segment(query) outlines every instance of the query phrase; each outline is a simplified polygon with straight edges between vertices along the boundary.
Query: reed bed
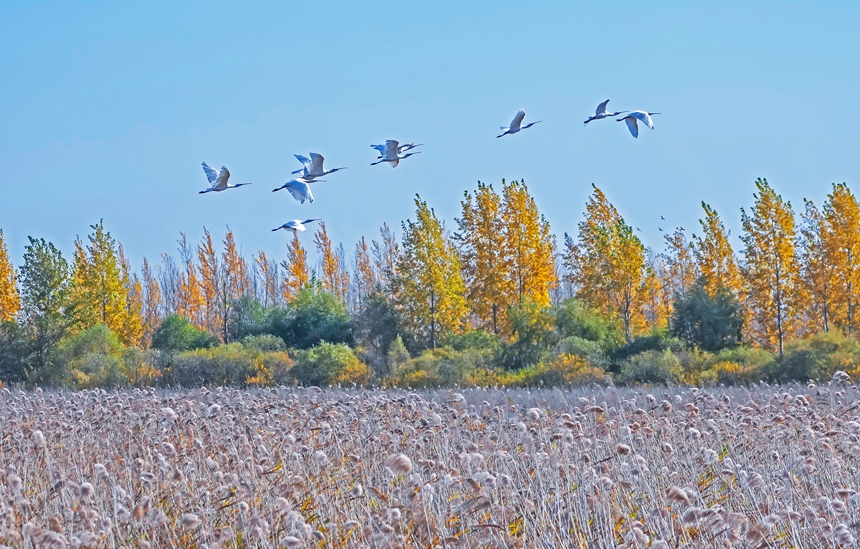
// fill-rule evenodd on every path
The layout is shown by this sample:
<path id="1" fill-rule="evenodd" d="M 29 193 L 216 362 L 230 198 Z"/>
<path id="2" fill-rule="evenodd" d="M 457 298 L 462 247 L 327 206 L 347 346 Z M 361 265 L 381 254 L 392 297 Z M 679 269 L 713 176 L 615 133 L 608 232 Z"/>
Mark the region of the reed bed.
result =
<path id="1" fill-rule="evenodd" d="M 569 390 L 476 390 L 426 392 L 279 388 L 242 391 L 231 389 L 28 392 L 4 389 L 0 398 L 0 549 L 90 547 L 310 548 L 501 548 L 856 547 L 860 499 L 860 391 L 842 374 L 826 385 L 708 389 L 587 387 Z"/>

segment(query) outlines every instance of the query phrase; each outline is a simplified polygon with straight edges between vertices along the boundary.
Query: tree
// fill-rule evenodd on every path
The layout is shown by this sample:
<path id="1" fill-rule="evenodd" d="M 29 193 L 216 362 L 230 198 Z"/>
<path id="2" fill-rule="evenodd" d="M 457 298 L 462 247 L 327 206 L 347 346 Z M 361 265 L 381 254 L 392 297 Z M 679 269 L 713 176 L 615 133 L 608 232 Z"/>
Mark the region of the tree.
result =
<path id="1" fill-rule="evenodd" d="M 397 262 L 400 255 L 400 248 L 395 235 L 387 224 L 384 222 L 380 229 L 380 241 L 372 241 L 372 250 L 374 261 L 376 276 L 383 289 L 392 295 L 398 288 L 397 278 Z"/>
<path id="2" fill-rule="evenodd" d="M 352 328 L 349 315 L 345 305 L 337 296 L 309 285 L 299 291 L 291 302 L 286 316 L 273 322 L 272 333 L 285 341 L 288 346 L 299 349 L 307 349 L 321 342 L 353 344 Z"/>
<path id="3" fill-rule="evenodd" d="M 666 250 L 663 255 L 665 260 L 663 277 L 664 287 L 666 292 L 672 301 L 682 298 L 690 288 L 694 287 L 698 275 L 691 247 L 688 243 L 683 229 L 677 228 L 673 233 L 664 235 L 666 243 Z"/>
<path id="4" fill-rule="evenodd" d="M 857 308 L 860 301 L 860 205 L 845 183 L 833 185 L 833 189 L 823 207 L 824 229 L 821 233 L 821 242 L 829 264 L 833 266 L 832 289 L 829 310 L 830 321 L 841 328 L 848 336 L 853 335 L 859 325 Z"/>
<path id="5" fill-rule="evenodd" d="M 203 239 L 197 248 L 197 263 L 196 268 L 199 282 L 198 286 L 203 320 L 202 326 L 212 333 L 219 333 L 222 326 L 224 312 L 220 306 L 222 290 L 222 275 L 217 253 L 214 247 L 214 243 L 210 232 L 204 227 Z"/>
<path id="6" fill-rule="evenodd" d="M 725 287 L 720 289 L 713 295 L 709 294 L 703 278 L 687 292 L 676 300 L 670 330 L 672 335 L 701 350 L 715 353 L 725 348 L 737 346 L 741 340 L 744 317 L 740 304 L 735 295 Z"/>
<path id="7" fill-rule="evenodd" d="M 245 260 L 238 251 L 232 231 L 228 228 L 223 242 L 224 248 L 221 259 L 222 271 L 220 312 L 222 341 L 228 342 L 230 333 L 229 321 L 231 304 L 246 294 L 250 288 L 247 265 Z"/>
<path id="8" fill-rule="evenodd" d="M 152 336 L 160 323 L 161 318 L 162 300 L 161 286 L 151 270 L 148 260 L 144 257 L 141 269 L 142 305 L 142 320 L 143 342 L 147 347 L 151 342 Z"/>
<path id="9" fill-rule="evenodd" d="M 342 248 L 337 252 L 333 249 L 331 241 L 328 235 L 325 223 L 321 221 L 319 224 L 319 228 L 315 234 L 314 241 L 321 263 L 321 281 L 325 290 L 335 295 L 346 303 L 349 286 L 349 277 L 344 265 Z"/>
<path id="10" fill-rule="evenodd" d="M 0 383 L 20 383 L 26 380 L 27 368 L 27 362 L 29 351 L 29 342 L 26 332 L 19 323 L 11 320 L 0 321 Z"/>
<path id="11" fill-rule="evenodd" d="M 505 316 L 507 307 L 516 301 L 513 281 L 510 276 L 511 256 L 506 245 L 506 233 L 502 213 L 502 199 L 491 187 L 479 182 L 473 197 L 467 190 L 461 204 L 462 210 L 461 217 L 457 221 L 460 230 L 454 236 L 459 245 L 463 276 L 466 287 L 466 295 L 471 311 L 481 328 L 491 328 L 494 334 L 499 334 L 500 327 L 506 325 Z"/>
<path id="12" fill-rule="evenodd" d="M 548 222 L 539 213 L 535 202 L 528 192 L 528 188 L 523 181 L 505 184 L 503 180 L 503 205 L 501 213 L 502 221 L 505 228 L 505 248 L 510 255 L 509 272 L 518 302 L 527 297 L 544 306 L 550 304 L 550 292 L 557 284 L 555 265 L 556 244 Z"/>
<path id="13" fill-rule="evenodd" d="M 282 285 L 282 294 L 286 302 L 291 301 L 308 283 L 310 276 L 307 261 L 307 252 L 301 245 L 297 233 L 294 232 L 292 240 L 287 244 L 288 256 L 287 260 L 281 263 L 285 274 L 285 279 Z"/>
<path id="14" fill-rule="evenodd" d="M 269 260 L 264 252 L 260 251 L 254 259 L 255 264 L 259 274 L 262 279 L 262 300 L 261 304 L 265 307 L 274 306 L 279 304 L 279 268 L 277 263 L 273 260 Z"/>
<path id="15" fill-rule="evenodd" d="M 825 242 L 832 244 L 833 240 L 827 234 L 829 230 L 827 222 L 813 202 L 805 200 L 805 210 L 801 217 L 802 221 L 799 230 L 798 254 L 800 283 L 804 289 L 804 294 L 807 298 L 806 310 L 810 331 L 819 330 L 827 332 L 830 327 L 834 287 L 837 283 L 838 264 L 831 256 L 831 248 Z"/>
<path id="16" fill-rule="evenodd" d="M 398 339 L 402 340 L 404 334 L 403 323 L 396 309 L 388 298 L 381 292 L 373 292 L 365 300 L 364 305 L 358 314 L 355 324 L 357 341 L 364 350 L 364 357 L 378 377 L 385 377 L 391 374 L 391 363 L 388 359 L 388 352 L 393 342 Z"/>
<path id="17" fill-rule="evenodd" d="M 702 201 L 702 207 L 705 213 L 705 218 L 699 221 L 703 232 L 702 236 L 693 235 L 691 245 L 698 273 L 704 280 L 705 286 L 709 293 L 713 295 L 724 288 L 731 291 L 740 298 L 744 295 L 744 286 L 737 260 L 729 240 L 730 231 L 726 230 L 717 212 L 709 205 Z"/>
<path id="18" fill-rule="evenodd" d="M 180 237 L 177 241 L 179 245 L 180 261 L 185 270 L 181 272 L 176 268 L 178 273 L 175 311 L 188 319 L 195 326 L 202 327 L 207 325 L 203 316 L 205 308 L 205 300 L 201 293 L 201 284 L 193 260 L 193 253 L 188 243 L 185 233 L 180 233 Z"/>
<path id="19" fill-rule="evenodd" d="M 785 340 L 795 333 L 796 327 L 795 317 L 799 311 L 800 291 L 798 263 L 795 253 L 795 233 L 794 218 L 790 203 L 783 200 L 769 185 L 766 180 L 761 178 L 756 181 L 755 203 L 749 214 L 742 208 L 741 213 L 744 233 L 741 238 L 745 245 L 743 273 L 749 291 L 748 298 L 752 320 L 750 330 L 753 337 L 762 346 L 777 350 L 782 355 Z"/>
<path id="20" fill-rule="evenodd" d="M 17 273 L 9 257 L 7 246 L 4 239 L 2 229 L 0 229 L 0 322 L 9 321 L 13 320 L 17 315 L 20 308 L 20 298 L 17 287 Z"/>
<path id="21" fill-rule="evenodd" d="M 88 237 L 88 244 L 84 245 L 80 239 L 76 240 L 71 292 L 73 308 L 71 312 L 74 325 L 78 329 L 85 329 L 99 323 L 105 324 L 120 337 L 124 345 L 135 345 L 139 336 L 133 316 L 135 313 L 130 305 L 128 272 L 123 270 L 116 240 L 105 230 L 103 221 L 90 227 L 94 230 Z"/>
<path id="22" fill-rule="evenodd" d="M 370 256 L 369 249 L 364 236 L 362 236 L 360 241 L 356 244 L 354 258 L 354 270 L 352 287 L 355 293 L 357 309 L 363 309 L 368 298 L 376 289 L 378 282 L 377 274 Z"/>
<path id="23" fill-rule="evenodd" d="M 67 326 L 66 315 L 69 303 L 69 266 L 59 250 L 51 243 L 44 240 L 28 237 L 30 243 L 26 246 L 20 275 L 22 308 L 21 316 L 29 338 L 29 351 L 27 361 L 28 375 L 37 372 L 32 381 L 38 381 L 39 373 L 47 373 L 50 368 L 55 347 L 64 334 Z"/>
<path id="24" fill-rule="evenodd" d="M 648 299 L 648 276 L 645 257 L 645 248 L 601 190 L 594 186 L 594 192 L 586 206 L 585 219 L 579 223 L 579 232 L 577 242 L 565 233 L 566 250 L 564 261 L 572 283 L 577 288 L 576 295 L 587 307 L 606 317 L 615 319 L 622 329 L 628 342 L 632 341 L 634 332 L 645 323 L 643 308 Z"/>
<path id="25" fill-rule="evenodd" d="M 431 208 L 416 195 L 416 221 L 407 220 L 403 224 L 403 242 L 402 251 L 397 263 L 398 278 L 400 290 L 395 298 L 409 329 L 423 345 L 433 348 L 447 333 L 455 333 L 461 330 L 466 312 L 465 291 L 456 250 L 451 242 L 446 238 L 442 225 Z"/>

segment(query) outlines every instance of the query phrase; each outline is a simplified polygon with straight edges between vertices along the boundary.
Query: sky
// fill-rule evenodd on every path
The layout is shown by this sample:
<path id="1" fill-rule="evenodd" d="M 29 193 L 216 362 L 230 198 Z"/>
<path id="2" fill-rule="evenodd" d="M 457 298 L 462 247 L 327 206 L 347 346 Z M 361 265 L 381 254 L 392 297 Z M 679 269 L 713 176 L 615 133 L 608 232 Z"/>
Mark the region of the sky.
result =
<path id="1" fill-rule="evenodd" d="M 603 190 L 647 246 L 663 249 L 662 230 L 683 226 L 689 234 L 697 232 L 702 200 L 717 208 L 739 249 L 740 209 L 753 204 L 754 180 L 763 176 L 800 213 L 804 197 L 821 204 L 835 181 L 860 191 L 860 139 L 855 114 L 860 98 L 860 2 L 730 2 L 726 1 L 578 2 L 475 1 L 471 2 L 236 2 L 152 0 L 145 2 L 3 0 L 0 9 L 0 221 L 13 261 L 20 261 L 28 235 L 52 240 L 69 258 L 76 235 L 84 238 L 99 219 L 124 246 L 134 266 L 175 250 L 180 231 L 197 243 L 205 226 L 220 240 L 229 225 L 247 258 L 258 250 L 284 260 L 289 233 L 270 231 L 290 219 L 323 218 L 333 240 L 351 253 L 359 237 L 376 238 L 384 220 L 399 231 L 401 221 L 414 216 L 416 193 L 454 230 L 464 192 L 483 182 L 500 187 L 501 180 L 524 179 L 561 244 L 564 232 L 575 234 L 593 183 Z M 284 191 L 272 194 L 300 166 L 293 154 L 323 153 L 327 167 L 348 167 L 314 186 L 315 203 L 301 205 Z M 641 129 L 638 140 L 613 119 L 581 123 L 608 97 L 610 109 L 658 111 L 654 130 Z M 370 165 L 377 153 L 368 146 L 388 139 L 422 143 L 421 152 L 396 167 Z M 197 194 L 208 186 L 200 162 L 231 169 L 231 182 L 253 182 L 251 186 L 219 193 Z M 500 139 L 494 138 L 521 107 L 539 125 Z M 314 245 L 311 231 L 300 236 L 307 249 Z"/>

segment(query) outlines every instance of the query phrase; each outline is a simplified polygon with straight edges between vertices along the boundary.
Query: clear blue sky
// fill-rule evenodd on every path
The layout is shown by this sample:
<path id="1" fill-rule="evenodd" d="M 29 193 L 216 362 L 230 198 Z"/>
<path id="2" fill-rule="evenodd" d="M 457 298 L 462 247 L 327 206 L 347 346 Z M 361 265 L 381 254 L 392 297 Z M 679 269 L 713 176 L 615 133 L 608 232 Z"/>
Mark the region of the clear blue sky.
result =
<path id="1" fill-rule="evenodd" d="M 383 220 L 396 227 L 414 212 L 412 197 L 418 192 L 453 229 L 463 191 L 485 182 L 524 178 L 557 236 L 575 231 L 593 182 L 603 189 L 647 244 L 663 249 L 658 226 L 697 229 L 702 199 L 712 204 L 737 236 L 740 207 L 751 205 L 754 179 L 763 176 L 800 211 L 804 197 L 820 202 L 834 182 L 844 182 L 860 193 L 860 138 L 855 117 L 860 101 L 860 5 L 856 2 L 312 2 L 123 2 L 7 0 L 0 4 L 0 219 L 14 259 L 20 260 L 27 234 L 51 239 L 69 256 L 75 235 L 84 236 L 101 217 L 138 268 L 141 257 L 173 251 L 180 230 L 196 243 L 205 225 L 220 239 L 229 224 L 247 256 L 259 249 L 283 259 L 287 234 L 269 230 L 292 218 L 325 218 L 332 237 L 351 251 L 362 234 L 374 239 Z M 314 187 L 316 203 L 300 205 L 284 192 L 270 193 L 299 167 L 293 153 L 324 153 L 328 167 L 348 166 Z M 582 121 L 607 97 L 614 109 L 660 111 L 654 132 L 646 129 L 634 141 L 622 123 L 606 120 L 583 126 Z M 425 143 L 421 153 L 395 168 L 369 165 L 376 157 L 369 145 L 389 139 Z M 235 182 L 250 181 L 255 185 L 221 193 L 196 194 L 207 185 L 200 161 L 229 166 Z M 520 107 L 543 123 L 514 136 L 494 137 Z M 302 238 L 312 248 L 311 232 Z"/>

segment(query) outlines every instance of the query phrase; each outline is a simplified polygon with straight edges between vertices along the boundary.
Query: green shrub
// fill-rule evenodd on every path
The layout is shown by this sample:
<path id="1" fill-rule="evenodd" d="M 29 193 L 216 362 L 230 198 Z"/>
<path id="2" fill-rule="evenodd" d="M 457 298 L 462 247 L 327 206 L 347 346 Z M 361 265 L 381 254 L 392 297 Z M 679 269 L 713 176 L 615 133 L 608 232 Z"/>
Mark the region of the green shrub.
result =
<path id="1" fill-rule="evenodd" d="M 306 386 L 327 386 L 337 384 L 354 384 L 363 385 L 368 383 L 370 378 L 370 370 L 347 345 L 323 342 L 318 345 L 309 349 L 298 352 L 296 363 L 290 372 L 293 378 L 300 384 Z"/>
<path id="2" fill-rule="evenodd" d="M 290 347 L 298 349 L 308 349 L 322 342 L 353 344 L 353 337 L 350 317 L 345 305 L 336 295 L 323 291 L 317 291 L 311 287 L 306 287 L 300 291 L 290 304 L 288 309 L 272 312 L 269 319 L 270 325 L 268 332 L 278 336 Z"/>
<path id="3" fill-rule="evenodd" d="M 261 352 L 279 352 L 286 351 L 287 347 L 283 340 L 276 336 L 268 334 L 249 336 L 242 339 L 240 342 L 245 349 Z"/>
<path id="4" fill-rule="evenodd" d="M 212 348 L 200 349 L 183 353 L 173 358 L 172 364 L 164 376 L 164 382 L 170 385 L 185 387 L 216 386 L 246 387 L 248 379 L 257 375 L 257 365 L 254 353 L 246 351 L 240 343 L 234 343 Z"/>
<path id="5" fill-rule="evenodd" d="M 187 318 L 177 314 L 171 314 L 164 319 L 153 335 L 151 348 L 172 352 L 181 352 L 208 348 L 217 344 L 217 339 L 209 332 L 191 325 Z"/>
<path id="6" fill-rule="evenodd" d="M 42 383 L 54 385 L 66 385 L 73 388 L 112 387 L 126 384 L 121 357 L 126 350 L 117 337 L 105 324 L 98 324 L 61 340 L 58 345 L 56 355 L 52 365 L 51 372 L 47 375 L 40 375 Z"/>
<path id="7" fill-rule="evenodd" d="M 598 314 L 585 308 L 577 299 L 568 299 L 555 309 L 556 325 L 560 338 L 576 337 L 585 340 L 596 342 L 605 350 L 621 345 L 624 339 L 623 332 L 607 320 Z"/>
<path id="8" fill-rule="evenodd" d="M 480 368 L 489 368 L 493 360 L 493 354 L 489 351 L 479 351 L 473 350 L 457 351 L 449 346 L 431 350 L 427 350 L 417 357 L 398 365 L 392 373 L 391 383 L 398 386 L 417 388 L 443 387 L 468 385 L 470 375 Z"/>
<path id="9" fill-rule="evenodd" d="M 661 351 L 649 350 L 630 357 L 622 366 L 620 380 L 625 383 L 641 383 L 670 384 L 679 382 L 684 371 L 680 362 L 676 355 L 669 350 Z"/>

